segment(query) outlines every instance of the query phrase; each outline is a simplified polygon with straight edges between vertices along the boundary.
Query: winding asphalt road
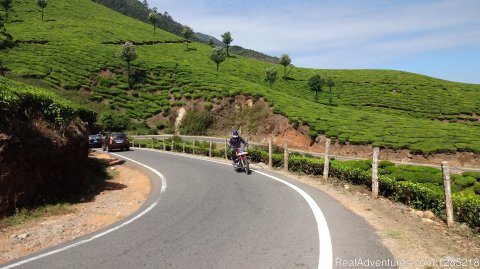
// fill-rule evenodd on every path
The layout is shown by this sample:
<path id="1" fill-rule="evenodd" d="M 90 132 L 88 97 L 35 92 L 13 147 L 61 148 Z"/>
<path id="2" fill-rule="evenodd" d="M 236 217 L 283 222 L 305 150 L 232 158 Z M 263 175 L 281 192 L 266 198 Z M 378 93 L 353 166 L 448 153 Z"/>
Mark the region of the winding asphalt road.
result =
<path id="1" fill-rule="evenodd" d="M 157 174 L 146 168 L 142 167 L 153 178 L 153 187 L 151 195 L 139 211 L 128 219 L 122 221 L 92 235 L 86 236 L 0 266 L 2 269 L 9 268 L 190 268 L 345 268 L 339 263 L 356 259 L 388 260 L 393 258 L 380 241 L 374 229 L 359 217 L 322 192 L 283 176 L 263 171 L 255 171 L 250 175 L 235 172 L 230 165 L 155 151 L 135 149 L 128 152 L 114 153 L 132 163 L 136 161 L 148 166 L 162 174 Z M 321 222 L 318 216 L 326 218 L 326 224 Z M 315 213 L 316 205 L 321 211 Z"/>

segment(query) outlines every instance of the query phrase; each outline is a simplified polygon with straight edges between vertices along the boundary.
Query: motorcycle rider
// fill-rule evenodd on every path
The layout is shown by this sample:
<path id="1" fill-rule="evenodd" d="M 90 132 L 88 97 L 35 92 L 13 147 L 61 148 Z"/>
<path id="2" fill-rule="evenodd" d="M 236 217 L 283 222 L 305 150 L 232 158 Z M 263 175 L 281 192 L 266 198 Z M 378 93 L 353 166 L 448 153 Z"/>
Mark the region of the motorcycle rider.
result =
<path id="1" fill-rule="evenodd" d="M 242 142 L 245 146 L 248 146 L 248 143 L 241 137 L 239 135 L 237 130 L 233 130 L 232 132 L 232 136 L 229 141 L 229 145 L 231 150 L 231 158 L 234 163 L 236 163 L 238 160 L 236 153 L 237 149 L 241 148 L 241 146 Z"/>

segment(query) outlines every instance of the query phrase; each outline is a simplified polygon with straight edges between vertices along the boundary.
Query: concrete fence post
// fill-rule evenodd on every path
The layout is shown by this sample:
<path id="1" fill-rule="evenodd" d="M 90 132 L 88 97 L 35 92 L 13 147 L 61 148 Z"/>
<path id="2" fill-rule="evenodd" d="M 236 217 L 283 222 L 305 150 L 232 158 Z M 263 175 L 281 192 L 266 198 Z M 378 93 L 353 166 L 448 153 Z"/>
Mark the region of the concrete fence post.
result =
<path id="1" fill-rule="evenodd" d="M 379 148 L 377 147 L 375 147 L 373 152 L 372 169 L 372 197 L 374 198 L 378 198 L 379 189 L 378 176 L 378 162 Z"/>
<path id="2" fill-rule="evenodd" d="M 151 147 L 153 150 L 154 146 L 154 139 L 152 136 L 151 141 Z"/>
<path id="3" fill-rule="evenodd" d="M 328 180 L 329 176 L 329 160 L 330 162 L 329 156 L 329 152 L 331 140 L 331 139 L 326 138 L 325 149 L 324 166 L 323 174 L 323 178 L 324 180 Z"/>
<path id="4" fill-rule="evenodd" d="M 212 143 L 210 140 L 209 149 L 209 157 L 212 157 Z"/>
<path id="5" fill-rule="evenodd" d="M 183 142 L 183 152 L 185 155 L 185 142 Z"/>
<path id="6" fill-rule="evenodd" d="M 172 137 L 171 151 L 173 152 L 174 150 L 174 141 Z"/>
<path id="7" fill-rule="evenodd" d="M 227 146 L 227 139 L 225 139 L 224 147 L 225 153 L 225 159 L 228 159 Z"/>
<path id="8" fill-rule="evenodd" d="M 163 144 L 163 150 L 166 151 L 165 139 L 162 140 Z"/>
<path id="9" fill-rule="evenodd" d="M 284 146 L 284 170 L 287 171 L 288 171 L 288 154 L 289 156 L 288 151 L 288 141 L 285 141 Z"/>
<path id="10" fill-rule="evenodd" d="M 269 168 L 272 168 L 273 165 L 272 160 L 272 137 L 269 138 L 268 147 L 269 151 L 268 156 L 268 164 Z"/>
<path id="11" fill-rule="evenodd" d="M 445 200 L 446 211 L 447 217 L 447 223 L 448 227 L 452 227 L 454 223 L 453 211 L 452 194 L 451 189 L 450 172 L 448 162 L 443 161 L 441 165 L 444 182 Z"/>
<path id="12" fill-rule="evenodd" d="M 195 155 L 195 140 L 193 140 L 193 155 Z"/>

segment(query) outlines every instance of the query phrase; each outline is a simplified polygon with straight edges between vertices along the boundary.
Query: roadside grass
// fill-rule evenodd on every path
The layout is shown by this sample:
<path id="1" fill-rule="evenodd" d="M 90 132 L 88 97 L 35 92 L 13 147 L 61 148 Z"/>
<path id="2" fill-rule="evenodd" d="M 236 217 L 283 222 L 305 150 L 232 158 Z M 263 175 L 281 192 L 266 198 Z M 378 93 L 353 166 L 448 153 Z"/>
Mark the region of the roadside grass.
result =
<path id="1" fill-rule="evenodd" d="M 393 239 L 401 239 L 403 237 L 403 233 L 401 231 L 395 230 L 388 230 L 384 232 L 385 236 Z"/>
<path id="2" fill-rule="evenodd" d="M 36 208 L 32 209 L 27 209 L 23 208 L 21 209 L 17 209 L 14 215 L 6 217 L 0 219 L 0 229 L 8 227 L 20 225 L 25 224 L 32 221 L 46 217 L 65 214 L 72 213 L 76 212 L 71 208 L 71 204 L 67 202 L 63 202 L 65 203 L 52 204 L 40 206 Z"/>
<path id="3" fill-rule="evenodd" d="M 406 72 L 387 70 L 339 70 L 311 69 L 294 67 L 289 72 L 289 80 L 279 79 L 271 88 L 262 80 L 265 68 L 276 67 L 281 71 L 281 66 L 255 60 L 241 56 L 229 57 L 222 65 L 217 73 L 214 63 L 208 59 L 212 49 L 207 44 L 191 43 L 192 50 L 186 51 L 180 37 L 160 30 L 154 36 L 149 25 L 112 11 L 89 0 L 52 0 L 48 8 L 48 15 L 52 20 L 41 23 L 35 3 L 26 1 L 15 1 L 11 22 L 6 24 L 7 30 L 17 39 L 22 41 L 19 46 L 7 52 L 0 52 L 3 62 L 15 75 L 32 83 L 46 84 L 64 93 L 87 89 L 86 100 L 74 93 L 70 97 L 88 104 L 95 103 L 95 110 L 116 110 L 125 112 L 133 119 L 142 120 L 160 113 L 166 114 L 173 107 L 197 100 L 214 103 L 231 96 L 242 95 L 266 99 L 275 112 L 288 117 L 291 122 L 301 122 L 310 126 L 310 136 L 323 134 L 342 143 L 365 144 L 396 149 L 408 149 L 413 153 L 426 155 L 443 152 L 471 152 L 480 153 L 480 120 L 480 85 L 451 82 Z M 133 62 L 135 87 L 129 90 L 123 62 L 116 56 L 124 40 L 130 40 L 137 44 L 138 59 Z M 333 105 L 329 105 L 329 96 L 327 87 L 319 94 L 319 101 L 315 102 L 313 94 L 306 85 L 308 78 L 315 73 L 334 79 L 336 85 L 333 89 Z M 101 74 L 103 70 L 111 70 L 112 75 Z M 48 41 L 45 45 L 33 41 Z"/>

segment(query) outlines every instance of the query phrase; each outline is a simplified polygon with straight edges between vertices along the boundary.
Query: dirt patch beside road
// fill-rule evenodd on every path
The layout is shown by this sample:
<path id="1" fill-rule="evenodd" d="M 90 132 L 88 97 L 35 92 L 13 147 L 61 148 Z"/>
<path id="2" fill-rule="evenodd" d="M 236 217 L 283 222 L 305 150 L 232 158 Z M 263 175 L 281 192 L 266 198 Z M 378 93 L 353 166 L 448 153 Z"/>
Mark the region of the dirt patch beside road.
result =
<path id="1" fill-rule="evenodd" d="M 8 261 L 40 250 L 93 232 L 114 223 L 138 210 L 146 199 L 151 190 L 150 179 L 141 172 L 123 164 L 109 155 L 102 153 L 93 153 L 91 156 L 109 163 L 109 169 L 114 178 L 107 181 L 103 190 L 91 199 L 71 206 L 67 211 L 67 214 L 45 217 L 16 226 L 0 229 L 0 264 Z"/>

